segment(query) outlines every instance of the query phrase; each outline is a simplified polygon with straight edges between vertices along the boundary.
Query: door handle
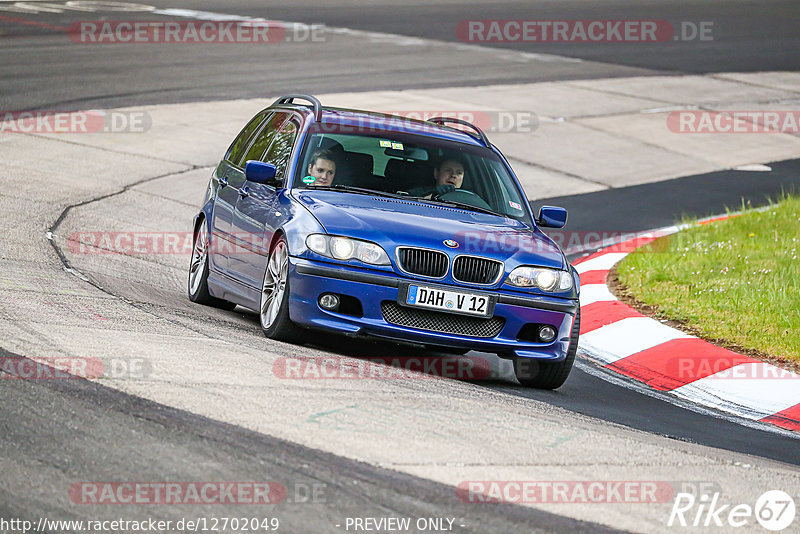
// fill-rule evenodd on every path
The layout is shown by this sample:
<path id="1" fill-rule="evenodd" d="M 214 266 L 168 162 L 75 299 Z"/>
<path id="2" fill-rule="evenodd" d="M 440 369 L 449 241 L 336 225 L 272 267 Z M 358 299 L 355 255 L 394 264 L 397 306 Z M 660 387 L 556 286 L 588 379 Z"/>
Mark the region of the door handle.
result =
<path id="1" fill-rule="evenodd" d="M 239 190 L 239 195 L 243 198 L 248 197 L 250 192 L 248 187 L 246 185 Z"/>
<path id="2" fill-rule="evenodd" d="M 226 177 L 222 176 L 219 176 L 218 179 L 220 186 L 224 188 L 224 187 L 228 185 L 228 181 Z"/>

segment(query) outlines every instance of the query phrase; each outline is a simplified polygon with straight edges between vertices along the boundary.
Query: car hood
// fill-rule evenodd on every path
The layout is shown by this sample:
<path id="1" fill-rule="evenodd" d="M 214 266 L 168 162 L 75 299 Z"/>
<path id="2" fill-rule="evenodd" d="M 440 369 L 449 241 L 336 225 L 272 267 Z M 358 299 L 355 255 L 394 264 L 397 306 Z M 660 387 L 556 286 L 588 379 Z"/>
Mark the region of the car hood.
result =
<path id="1" fill-rule="evenodd" d="M 340 235 L 372 241 L 381 245 L 393 257 L 396 246 L 411 246 L 441 250 L 449 253 L 451 257 L 460 254 L 470 254 L 505 261 L 507 270 L 519 265 L 535 265 L 563 269 L 567 268 L 566 258 L 554 242 L 537 228 L 532 228 L 515 219 L 409 200 L 333 191 L 293 190 L 294 198 L 315 216 L 329 234 Z M 455 248 L 445 247 L 444 241 L 455 241 L 459 245 Z"/>

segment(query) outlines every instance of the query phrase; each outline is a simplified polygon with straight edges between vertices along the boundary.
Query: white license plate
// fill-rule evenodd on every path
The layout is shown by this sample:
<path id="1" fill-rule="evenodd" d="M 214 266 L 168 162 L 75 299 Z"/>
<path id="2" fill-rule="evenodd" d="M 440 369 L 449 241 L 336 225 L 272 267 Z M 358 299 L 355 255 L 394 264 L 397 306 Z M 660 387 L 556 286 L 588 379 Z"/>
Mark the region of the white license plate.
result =
<path id="1" fill-rule="evenodd" d="M 416 307 L 488 317 L 490 301 L 489 297 L 479 294 L 465 293 L 424 286 L 409 285 L 406 301 L 407 305 Z"/>

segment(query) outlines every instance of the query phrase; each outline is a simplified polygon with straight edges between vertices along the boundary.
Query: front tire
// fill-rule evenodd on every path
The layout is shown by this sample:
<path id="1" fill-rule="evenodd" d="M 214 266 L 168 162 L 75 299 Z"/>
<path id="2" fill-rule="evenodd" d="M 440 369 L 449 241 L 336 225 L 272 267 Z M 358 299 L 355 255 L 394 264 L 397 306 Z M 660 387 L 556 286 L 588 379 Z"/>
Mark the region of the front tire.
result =
<path id="1" fill-rule="evenodd" d="M 288 247 L 285 239 L 282 235 L 273 247 L 268 260 L 262 285 L 259 312 L 261 326 L 265 336 L 271 339 L 288 342 L 295 342 L 299 340 L 301 331 L 299 327 L 292 322 L 289 316 L 289 310 Z"/>
<path id="2" fill-rule="evenodd" d="M 208 289 L 209 259 L 209 236 L 205 221 L 202 221 L 194 237 L 194 241 L 189 271 L 188 288 L 188 296 L 191 301 L 200 304 L 214 307 L 230 311 L 234 309 L 237 304 L 211 296 Z"/>
<path id="3" fill-rule="evenodd" d="M 579 307 L 573 324 L 568 351 L 564 360 L 559 362 L 551 362 L 521 357 L 514 357 L 513 362 L 515 375 L 520 383 L 524 386 L 542 389 L 555 389 L 563 385 L 572 369 L 577 350 L 580 331 L 580 309 Z"/>

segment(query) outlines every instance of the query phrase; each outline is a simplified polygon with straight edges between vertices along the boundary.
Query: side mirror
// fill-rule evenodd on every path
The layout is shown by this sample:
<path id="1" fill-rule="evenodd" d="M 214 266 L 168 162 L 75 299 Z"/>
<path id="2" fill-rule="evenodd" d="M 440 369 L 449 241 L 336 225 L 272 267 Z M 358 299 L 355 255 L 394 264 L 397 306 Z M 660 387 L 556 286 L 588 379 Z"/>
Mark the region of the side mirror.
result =
<path id="1" fill-rule="evenodd" d="M 566 225 L 567 219 L 567 210 L 561 207 L 549 206 L 541 206 L 537 220 L 537 221 L 540 226 L 554 228 L 562 228 Z"/>
<path id="2" fill-rule="evenodd" d="M 275 187 L 280 185 L 281 181 L 275 179 L 277 170 L 275 166 L 271 164 L 253 160 L 247 160 L 245 167 L 245 177 L 247 181 L 256 183 L 269 185 Z"/>

